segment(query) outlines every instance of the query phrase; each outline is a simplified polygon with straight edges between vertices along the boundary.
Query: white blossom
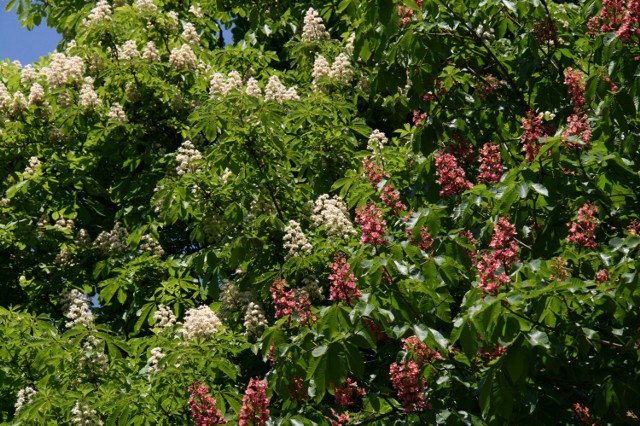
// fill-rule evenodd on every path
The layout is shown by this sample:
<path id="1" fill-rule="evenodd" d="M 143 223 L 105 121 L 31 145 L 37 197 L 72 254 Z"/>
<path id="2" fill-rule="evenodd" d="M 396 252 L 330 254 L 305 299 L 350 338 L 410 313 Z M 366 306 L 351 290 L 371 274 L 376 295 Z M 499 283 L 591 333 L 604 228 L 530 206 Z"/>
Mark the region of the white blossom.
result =
<path id="1" fill-rule="evenodd" d="M 160 244 L 151 234 L 146 234 L 141 237 L 140 248 L 141 251 L 147 252 L 157 256 L 163 256 L 165 252 Z"/>
<path id="2" fill-rule="evenodd" d="M 114 102 L 111 106 L 107 116 L 109 120 L 119 123 L 126 123 L 128 120 L 127 116 L 121 104 L 116 102 Z"/>
<path id="3" fill-rule="evenodd" d="M 29 386 L 26 387 L 19 390 L 17 394 L 17 400 L 14 406 L 16 414 L 24 405 L 30 404 L 37 391 Z"/>
<path id="4" fill-rule="evenodd" d="M 376 129 L 370 134 L 368 141 L 368 149 L 373 152 L 380 154 L 384 146 L 388 143 L 388 139 L 385 134 Z"/>
<path id="5" fill-rule="evenodd" d="M 28 179 L 32 177 L 36 174 L 37 170 L 41 164 L 39 158 L 35 156 L 31 156 L 29 160 L 29 164 L 25 169 L 23 172 L 23 178 L 24 176 L 27 180 Z"/>
<path id="6" fill-rule="evenodd" d="M 75 221 L 72 219 L 59 218 L 55 223 L 54 227 L 55 226 L 62 231 L 71 231 L 74 229 L 75 225 Z"/>
<path id="7" fill-rule="evenodd" d="M 16 114 L 27 109 L 28 107 L 28 102 L 26 98 L 22 92 L 14 93 L 10 110 L 11 114 Z"/>
<path id="8" fill-rule="evenodd" d="M 12 101 L 12 98 L 10 93 L 7 89 L 5 85 L 0 81 L 0 110 L 3 111 L 8 111 L 10 105 Z"/>
<path id="9" fill-rule="evenodd" d="M 90 12 L 86 19 L 82 22 L 84 26 L 90 26 L 98 22 L 111 20 L 112 10 L 110 4 L 105 0 L 100 0 L 96 5 Z"/>
<path id="10" fill-rule="evenodd" d="M 31 83 L 37 79 L 39 74 L 37 70 L 30 64 L 28 64 L 28 65 L 21 69 L 21 81 L 23 84 L 27 84 Z"/>
<path id="11" fill-rule="evenodd" d="M 195 70 L 197 67 L 197 59 L 193 51 L 188 44 L 184 44 L 179 48 L 175 48 L 171 50 L 169 61 L 172 67 L 178 70 L 187 70 L 185 69 Z"/>
<path id="12" fill-rule="evenodd" d="M 94 324 L 94 316 L 90 309 L 90 300 L 82 293 L 76 289 L 72 289 L 66 297 L 66 301 L 68 305 L 65 316 L 68 320 L 65 324 L 65 328 L 72 328 L 77 325 L 81 325 L 88 328 L 92 328 Z"/>
<path id="13" fill-rule="evenodd" d="M 63 53 L 56 52 L 51 54 L 51 60 L 48 66 L 40 68 L 40 72 L 46 79 L 48 85 L 52 88 L 57 88 L 67 84 L 74 84 L 82 80 L 85 68 L 85 65 L 81 57 L 75 56 L 68 56 Z"/>
<path id="14" fill-rule="evenodd" d="M 178 166 L 176 167 L 176 171 L 179 176 L 183 176 L 187 173 L 197 173 L 201 171 L 200 164 L 199 164 L 203 157 L 199 150 L 198 151 L 190 140 L 185 140 L 178 149 L 178 153 L 175 158 L 178 162 Z"/>
<path id="15" fill-rule="evenodd" d="M 193 14 L 196 18 L 201 19 L 203 18 L 203 15 L 202 10 L 199 4 L 197 5 L 191 5 L 189 9 L 189 12 Z"/>
<path id="16" fill-rule="evenodd" d="M 258 82 L 255 78 L 251 77 L 247 80 L 246 87 L 246 94 L 250 96 L 258 97 L 262 97 L 262 91 L 258 84 Z"/>
<path id="17" fill-rule="evenodd" d="M 29 104 L 34 105 L 41 104 L 44 99 L 45 93 L 43 88 L 40 84 L 36 83 L 33 83 L 30 89 L 29 98 Z"/>
<path id="18" fill-rule="evenodd" d="M 87 109 L 94 109 L 102 106 L 102 102 L 95 91 L 93 86 L 94 82 L 93 77 L 86 77 L 85 82 L 82 86 L 80 93 L 79 100 L 79 104 L 82 108 Z"/>
<path id="19" fill-rule="evenodd" d="M 284 229 L 285 234 L 283 238 L 284 244 L 283 243 L 284 248 L 288 250 L 288 257 L 300 257 L 311 254 L 313 248 L 302 231 L 299 223 L 291 219 Z"/>
<path id="20" fill-rule="evenodd" d="M 150 61 L 160 61 L 160 56 L 156 46 L 154 42 L 153 41 L 149 41 L 146 45 L 142 55 L 143 59 Z"/>
<path id="21" fill-rule="evenodd" d="M 302 33 L 302 41 L 307 42 L 316 42 L 324 40 L 329 38 L 329 35 L 326 30 L 322 19 L 317 12 L 313 8 L 309 8 L 305 15 L 304 19 L 304 23 Z"/>
<path id="22" fill-rule="evenodd" d="M 99 417 L 96 411 L 90 408 L 90 407 L 78 400 L 71 410 L 72 417 L 71 420 L 71 425 L 84 426 L 102 426 L 104 423 Z"/>
<path id="23" fill-rule="evenodd" d="M 338 198 L 331 198 L 326 194 L 322 194 L 315 202 L 313 206 L 313 212 L 311 219 L 316 227 L 324 226 L 329 237 L 343 237 L 356 233 L 355 229 L 349 219 L 348 211 L 345 202 Z"/>
<path id="24" fill-rule="evenodd" d="M 195 44 L 199 44 L 200 42 L 200 37 L 197 32 L 194 25 L 188 22 L 183 25 L 183 29 L 182 36 L 188 43 Z"/>
<path id="25" fill-rule="evenodd" d="M 331 71 L 331 69 L 325 57 L 321 55 L 317 55 L 313 67 L 312 76 L 315 82 L 319 80 L 323 77 L 328 77 Z"/>
<path id="26" fill-rule="evenodd" d="M 269 80 L 265 88 L 265 101 L 273 100 L 277 102 L 281 103 L 285 101 L 296 100 L 300 99 L 294 87 L 286 88 L 281 82 L 279 78 L 275 74 L 269 78 Z"/>
<path id="27" fill-rule="evenodd" d="M 172 326 L 176 323 L 176 318 L 172 311 L 169 308 L 162 304 L 159 304 L 156 311 L 152 317 L 157 320 L 156 325 L 163 328 L 168 328 Z"/>
<path id="28" fill-rule="evenodd" d="M 134 4 L 134 7 L 141 12 L 147 12 L 151 13 L 157 11 L 157 7 L 153 2 L 153 0 L 136 0 Z"/>
<path id="29" fill-rule="evenodd" d="M 104 374 L 109 370 L 109 366 L 106 355 L 100 345 L 100 340 L 96 337 L 92 335 L 88 335 L 84 341 L 82 347 L 81 355 L 78 361 L 78 366 L 79 370 L 88 375 L 92 376 L 98 374 Z"/>
<path id="30" fill-rule="evenodd" d="M 150 350 L 152 356 L 148 360 L 148 366 L 149 366 L 148 370 L 151 374 L 158 373 L 161 369 L 159 365 L 160 360 L 165 357 L 165 355 L 160 347 L 155 347 Z"/>
<path id="31" fill-rule="evenodd" d="M 140 53 L 137 49 L 137 45 L 135 40 L 128 40 L 122 45 L 118 47 L 118 60 L 132 60 L 136 59 L 140 57 Z"/>
<path id="32" fill-rule="evenodd" d="M 225 168 L 220 178 L 223 183 L 226 184 L 227 184 L 229 177 L 233 174 L 231 170 L 227 168 Z"/>
<path id="33" fill-rule="evenodd" d="M 123 254 L 127 249 L 127 240 L 130 234 L 118 221 L 110 232 L 104 231 L 100 233 L 94 242 L 95 247 L 106 254 Z"/>
<path id="34" fill-rule="evenodd" d="M 347 83 L 351 80 L 353 76 L 353 72 L 350 61 L 346 54 L 342 53 L 336 57 L 331 67 L 329 74 L 330 78 L 338 81 L 343 83 Z"/>
<path id="35" fill-rule="evenodd" d="M 354 33 L 352 33 L 347 40 L 345 47 L 346 50 L 349 55 L 352 55 L 354 51 L 354 47 L 356 34 Z"/>
<path id="36" fill-rule="evenodd" d="M 268 323 L 264 311 L 260 305 L 254 302 L 250 302 L 247 307 L 244 318 L 245 336 L 253 336 L 257 337 L 261 336 L 264 331 L 268 326 Z"/>
<path id="37" fill-rule="evenodd" d="M 213 311 L 207 305 L 190 309 L 186 313 L 183 328 L 183 334 L 186 339 L 190 340 L 200 338 L 211 338 L 222 324 L 220 320 Z"/>

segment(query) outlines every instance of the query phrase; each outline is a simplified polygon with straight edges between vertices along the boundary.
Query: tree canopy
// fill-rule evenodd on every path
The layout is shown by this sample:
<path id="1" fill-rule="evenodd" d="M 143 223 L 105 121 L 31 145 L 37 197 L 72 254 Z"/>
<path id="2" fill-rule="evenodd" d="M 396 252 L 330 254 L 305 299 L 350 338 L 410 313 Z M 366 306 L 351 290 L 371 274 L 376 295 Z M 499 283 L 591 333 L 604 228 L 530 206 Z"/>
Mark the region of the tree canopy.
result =
<path id="1" fill-rule="evenodd" d="M 8 424 L 70 425 L 160 424 L 318 425 L 493 424 L 633 424 L 640 415 L 640 290 L 638 286 L 639 212 L 640 5 L 639 1 L 455 0 L 232 1 L 228 0 L 10 0 L 8 5 L 28 28 L 46 21 L 64 35 L 58 50 L 32 66 L 0 62 L 0 421 Z"/>

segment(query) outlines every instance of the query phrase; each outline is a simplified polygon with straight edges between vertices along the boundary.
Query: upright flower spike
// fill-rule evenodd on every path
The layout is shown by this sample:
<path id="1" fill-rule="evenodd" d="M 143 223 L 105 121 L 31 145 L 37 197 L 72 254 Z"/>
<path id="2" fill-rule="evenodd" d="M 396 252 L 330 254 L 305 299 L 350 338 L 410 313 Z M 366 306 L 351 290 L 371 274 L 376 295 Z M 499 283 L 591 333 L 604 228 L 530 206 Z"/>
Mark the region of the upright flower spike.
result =
<path id="1" fill-rule="evenodd" d="M 385 243 L 386 239 L 385 235 L 387 234 L 386 223 L 382 217 L 380 209 L 372 203 L 370 203 L 366 206 L 362 206 L 356 210 L 356 222 L 360 225 L 362 232 L 360 242 L 363 244 L 369 244 L 375 247 L 379 246 Z"/>
<path id="2" fill-rule="evenodd" d="M 408 361 L 406 360 L 400 363 L 393 363 L 390 367 L 390 376 L 393 387 L 396 391 L 398 399 L 403 406 L 405 412 L 410 413 L 421 412 L 432 407 L 426 402 L 424 393 L 427 386 L 426 379 L 422 378 L 420 373 L 420 369 L 417 363 L 412 360 Z"/>
<path id="3" fill-rule="evenodd" d="M 518 260 L 519 247 L 514 238 L 516 234 L 515 226 L 505 217 L 500 217 L 498 221 L 494 226 L 494 232 L 489 246 L 494 250 L 482 253 L 477 261 L 476 266 L 478 273 L 478 287 L 487 293 L 496 293 L 501 286 L 510 282 L 508 272 L 514 262 Z"/>
<path id="4" fill-rule="evenodd" d="M 597 247 L 596 236 L 595 234 L 599 226 L 599 220 L 595 217 L 598 212 L 598 207 L 592 203 L 586 202 L 578 211 L 578 217 L 576 221 L 568 223 L 569 228 L 569 234 L 566 240 L 579 248 L 584 247 L 594 249 Z"/>
<path id="5" fill-rule="evenodd" d="M 309 8 L 306 13 L 304 19 L 304 23 L 302 33 L 302 41 L 309 43 L 317 42 L 325 40 L 329 38 L 329 35 L 326 30 L 322 19 L 319 15 L 317 11 L 312 8 Z"/>
<path id="6" fill-rule="evenodd" d="M 478 177 L 478 182 L 483 183 L 495 183 L 499 182 L 503 172 L 503 169 L 499 145 L 489 142 L 484 144 L 480 151 L 480 157 L 479 159 L 480 165 Z"/>
<path id="7" fill-rule="evenodd" d="M 189 404 L 194 422 L 196 426 L 210 426 L 223 424 L 227 423 L 222 414 L 217 408 L 217 403 L 216 399 L 210 396 L 208 387 L 205 383 L 195 382 L 189 387 Z"/>
<path id="8" fill-rule="evenodd" d="M 245 392 L 239 418 L 239 426 L 265 426 L 270 417 L 270 413 L 268 408 L 270 401 L 266 394 L 267 381 L 256 378 L 251 378 Z"/>
<path id="9" fill-rule="evenodd" d="M 542 126 L 543 113 L 536 114 L 534 111 L 527 111 L 527 116 L 522 118 L 522 128 L 524 132 L 521 137 L 521 141 L 525 152 L 525 160 L 528 162 L 533 162 L 539 151 L 542 144 L 539 139 L 545 136 Z"/>
<path id="10" fill-rule="evenodd" d="M 466 174 L 463 168 L 459 166 L 457 159 L 454 155 L 446 153 L 442 150 L 435 155 L 436 173 L 439 183 L 442 188 L 440 192 L 440 196 L 448 196 L 458 194 L 473 187 L 473 184 L 466 179 Z"/>
<path id="11" fill-rule="evenodd" d="M 331 283 L 330 296 L 330 300 L 337 301 L 343 301 L 348 304 L 350 304 L 362 295 L 356 286 L 357 280 L 354 274 L 350 272 L 350 266 L 342 252 L 337 252 L 334 258 L 334 263 L 329 264 L 332 272 L 329 276 L 329 280 Z"/>

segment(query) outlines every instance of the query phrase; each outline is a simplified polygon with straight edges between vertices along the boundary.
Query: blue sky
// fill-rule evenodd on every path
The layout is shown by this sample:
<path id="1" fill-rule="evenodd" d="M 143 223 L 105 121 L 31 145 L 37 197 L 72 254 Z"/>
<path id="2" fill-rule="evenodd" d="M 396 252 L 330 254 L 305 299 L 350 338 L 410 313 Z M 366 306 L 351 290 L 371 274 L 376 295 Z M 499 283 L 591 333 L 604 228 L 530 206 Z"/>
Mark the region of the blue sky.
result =
<path id="1" fill-rule="evenodd" d="M 55 49 L 61 37 L 55 30 L 48 28 L 44 22 L 30 31 L 25 27 L 21 27 L 15 11 L 8 12 L 4 11 L 8 0 L 0 0 L 0 61 L 6 58 L 13 60 L 18 60 L 24 65 L 37 61 L 41 56 L 45 56 Z"/>

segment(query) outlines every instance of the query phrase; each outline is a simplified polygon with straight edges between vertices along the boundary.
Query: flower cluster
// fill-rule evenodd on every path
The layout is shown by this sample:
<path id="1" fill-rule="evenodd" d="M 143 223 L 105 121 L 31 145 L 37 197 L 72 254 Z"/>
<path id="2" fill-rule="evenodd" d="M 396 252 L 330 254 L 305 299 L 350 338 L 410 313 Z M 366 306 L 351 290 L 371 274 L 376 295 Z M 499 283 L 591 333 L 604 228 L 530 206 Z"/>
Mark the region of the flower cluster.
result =
<path id="1" fill-rule="evenodd" d="M 440 192 L 440 196 L 448 196 L 457 194 L 473 187 L 473 184 L 465 178 L 466 175 L 464 169 L 458 165 L 458 162 L 455 156 L 441 150 L 435 155 L 436 173 L 438 183 L 442 188 Z"/>
<path id="2" fill-rule="evenodd" d="M 639 32 L 640 14 L 640 3 L 636 0 L 627 0 L 626 6 L 624 0 L 602 0 L 602 9 L 599 16 L 594 17 L 589 20 L 588 25 L 591 34 L 595 36 L 599 35 L 600 33 L 615 32 L 623 43 L 629 43 L 633 35 L 637 36 Z"/>
<path id="3" fill-rule="evenodd" d="M 584 77 L 580 71 L 569 67 L 564 71 L 565 80 L 564 82 L 567 87 L 573 108 L 573 113 L 568 119 L 568 127 L 563 134 L 564 137 L 576 136 L 580 138 L 584 144 L 570 142 L 566 142 L 565 145 L 570 148 L 581 148 L 588 147 L 591 141 L 591 130 L 584 109 L 586 102 L 585 95 L 585 84 Z"/>
<path id="4" fill-rule="evenodd" d="M 239 418 L 239 426 L 265 426 L 270 418 L 270 413 L 268 408 L 270 401 L 266 394 L 267 381 L 256 378 L 251 378 L 245 392 Z"/>
<path id="5" fill-rule="evenodd" d="M 330 417 L 325 417 L 329 422 L 331 426 L 346 426 L 352 424 L 351 421 L 350 415 L 346 412 L 339 415 L 338 414 L 333 408 L 330 408 L 330 409 L 332 416 L 336 419 L 328 418 Z"/>
<path id="6" fill-rule="evenodd" d="M 421 366 L 425 361 L 429 362 L 433 362 L 435 360 L 443 360 L 444 358 L 438 352 L 431 349 L 423 342 L 419 340 L 417 336 L 411 336 L 402 340 L 403 344 L 403 350 L 408 353 L 413 354 L 416 358 L 416 362 Z"/>
<path id="7" fill-rule="evenodd" d="M 40 69 L 41 74 L 45 77 L 50 88 L 58 88 L 66 84 L 74 84 L 82 80 L 85 69 L 85 65 L 81 57 L 75 56 L 68 56 L 63 53 L 56 52 L 51 54 L 51 60 L 49 65 Z"/>
<path id="8" fill-rule="evenodd" d="M 176 155 L 176 159 L 179 163 L 176 168 L 176 172 L 180 177 L 188 173 L 197 173 L 201 171 L 200 164 L 199 164 L 203 157 L 200 151 L 196 149 L 192 142 L 188 140 L 185 140 L 178 149 L 178 154 Z"/>
<path id="9" fill-rule="evenodd" d="M 71 424 L 79 426 L 102 426 L 104 423 L 99 417 L 96 411 L 85 404 L 78 400 L 71 410 Z"/>
<path id="10" fill-rule="evenodd" d="M 264 331 L 268 327 L 268 323 L 263 309 L 258 303 L 250 302 L 247 307 L 244 318 L 245 336 L 253 336 L 260 337 Z"/>
<path id="11" fill-rule="evenodd" d="M 30 89 L 29 97 L 28 100 L 30 105 L 36 105 L 41 104 L 44 99 L 45 93 L 44 88 L 38 83 L 33 83 Z"/>
<path id="12" fill-rule="evenodd" d="M 360 226 L 362 233 L 360 240 L 361 244 L 370 244 L 376 247 L 384 244 L 386 240 L 385 235 L 387 234 L 386 223 L 382 217 L 380 209 L 370 202 L 367 206 L 362 206 L 356 210 L 356 221 Z"/>
<path id="13" fill-rule="evenodd" d="M 183 31 L 181 35 L 186 42 L 192 44 L 196 45 L 200 43 L 200 37 L 197 32 L 194 25 L 188 22 L 183 25 Z"/>
<path id="14" fill-rule="evenodd" d="M 400 200 L 400 196 L 398 191 L 394 189 L 393 185 L 388 184 L 383 187 L 381 195 L 381 199 L 387 208 L 391 209 L 393 215 L 398 215 L 402 211 L 407 211 L 407 206 Z"/>
<path id="15" fill-rule="evenodd" d="M 36 173 L 41 164 L 41 162 L 38 157 L 34 156 L 31 156 L 29 160 L 29 164 L 25 169 L 23 172 L 23 177 L 26 179 L 32 178 Z"/>
<path id="16" fill-rule="evenodd" d="M 390 376 L 393 386 L 397 393 L 398 398 L 404 409 L 408 413 L 420 412 L 430 408 L 430 404 L 425 401 L 426 379 L 421 377 L 419 365 L 413 360 L 404 360 L 403 362 L 390 364 Z"/>
<path id="17" fill-rule="evenodd" d="M 99 0 L 91 11 L 87 17 L 83 22 L 83 26 L 90 26 L 98 22 L 111 20 L 112 10 L 107 0 Z"/>
<path id="18" fill-rule="evenodd" d="M 172 326 L 176 323 L 176 318 L 172 311 L 169 308 L 162 304 L 159 304 L 156 311 L 152 317 L 157 321 L 157 326 L 164 328 L 168 328 Z"/>
<path id="19" fill-rule="evenodd" d="M 383 167 L 379 165 L 377 161 L 372 157 L 365 157 L 362 161 L 362 166 L 373 189 L 377 191 L 379 183 L 386 177 Z"/>
<path id="20" fill-rule="evenodd" d="M 222 325 L 221 321 L 211 309 L 209 306 L 204 305 L 197 308 L 191 308 L 186 312 L 183 327 L 183 335 L 187 340 L 191 340 L 201 338 L 209 338 L 215 335 L 218 330 Z"/>
<path id="21" fill-rule="evenodd" d="M 407 25 L 414 18 L 415 14 L 414 10 L 409 7 L 401 5 L 398 5 L 397 13 L 400 18 L 400 25 L 403 26 Z M 416 0 L 415 3 L 421 11 L 422 9 L 423 0 Z"/>
<path id="22" fill-rule="evenodd" d="M 250 77 L 247 81 L 246 86 L 245 93 L 250 96 L 257 97 L 262 97 L 262 91 L 256 79 L 252 77 Z"/>
<path id="23" fill-rule="evenodd" d="M 328 277 L 331 284 L 329 299 L 333 301 L 343 301 L 348 304 L 351 304 L 353 300 L 354 300 L 362 296 L 356 285 L 357 280 L 354 274 L 350 272 L 350 266 L 343 253 L 339 252 L 334 257 L 334 263 L 330 263 L 330 267 L 332 272 Z"/>
<path id="24" fill-rule="evenodd" d="M 154 42 L 153 41 L 149 41 L 146 45 L 144 49 L 142 54 L 142 58 L 149 61 L 159 61 L 161 58 L 156 46 Z"/>
<path id="25" fill-rule="evenodd" d="M 250 291 L 241 292 L 238 286 L 233 282 L 228 282 L 223 285 L 220 297 L 221 307 L 218 314 L 226 321 L 231 320 L 235 313 L 242 310 L 246 306 L 255 299 L 255 295 Z"/>
<path id="26" fill-rule="evenodd" d="M 480 155 L 479 160 L 480 164 L 478 178 L 478 182 L 485 183 L 495 183 L 499 182 L 502 176 L 503 168 L 501 160 L 500 148 L 499 145 L 489 142 L 484 144 L 480 151 Z"/>
<path id="27" fill-rule="evenodd" d="M 507 273 L 513 263 L 517 261 L 519 249 L 518 245 L 514 238 L 516 234 L 515 226 L 509 222 L 508 218 L 503 216 L 499 218 L 498 222 L 494 225 L 494 232 L 489 246 L 493 249 L 482 254 L 476 264 L 478 272 L 478 287 L 488 293 L 495 293 L 503 285 L 511 281 Z"/>
<path id="28" fill-rule="evenodd" d="M 347 237 L 351 234 L 355 234 L 356 232 L 349 218 L 348 210 L 344 201 L 338 198 L 330 198 L 328 194 L 323 194 L 313 203 L 313 212 L 311 219 L 316 227 L 324 226 L 329 237 Z"/>
<path id="29" fill-rule="evenodd" d="M 541 145 L 538 139 L 546 136 L 543 131 L 542 124 L 543 113 L 536 114 L 531 110 L 527 112 L 527 117 L 522 117 L 522 128 L 524 132 L 521 139 L 525 153 L 525 160 L 532 163 L 539 152 Z"/>
<path id="30" fill-rule="evenodd" d="M 91 311 L 89 299 L 77 289 L 72 289 L 66 298 L 68 306 L 64 316 L 69 320 L 65 323 L 65 327 L 72 328 L 77 325 L 81 325 L 88 328 L 94 327 L 94 316 Z"/>
<path id="31" fill-rule="evenodd" d="M 595 233 L 599 226 L 599 220 L 595 217 L 598 211 L 598 207 L 591 203 L 585 203 L 578 211 L 578 217 L 576 221 L 568 223 L 569 228 L 569 234 L 566 240 L 578 247 L 583 247 L 595 249 L 597 246 Z"/>
<path id="32" fill-rule="evenodd" d="M 276 318 L 287 317 L 287 325 L 291 322 L 292 316 L 296 314 L 300 324 L 304 325 L 311 321 L 312 322 L 317 321 L 310 309 L 311 305 L 309 294 L 305 292 L 296 292 L 293 290 L 285 290 L 287 284 L 285 280 L 281 279 L 276 279 L 270 289 L 276 310 L 275 315 Z"/>
<path id="33" fill-rule="evenodd" d="M 385 145 L 388 143 L 388 139 L 385 134 L 377 129 L 375 129 L 370 135 L 368 139 L 367 148 L 371 151 L 377 154 L 380 154 Z"/>
<path id="34" fill-rule="evenodd" d="M 609 271 L 605 269 L 600 269 L 596 274 L 596 283 L 599 285 L 604 283 L 609 280 Z"/>
<path id="35" fill-rule="evenodd" d="M 358 386 L 358 382 L 349 378 L 342 384 L 338 387 L 332 385 L 335 397 L 336 403 L 343 409 L 356 404 L 357 403 L 357 399 L 366 396 L 366 390 Z"/>
<path id="36" fill-rule="evenodd" d="M 169 60 L 170 65 L 177 70 L 195 70 L 197 67 L 197 59 L 195 54 L 191 48 L 188 44 L 184 44 L 179 48 L 175 48 L 171 50 Z"/>
<path id="37" fill-rule="evenodd" d="M 302 41 L 309 43 L 318 42 L 329 38 L 329 35 L 324 26 L 323 20 L 313 8 L 309 8 L 306 13 L 304 19 L 304 23 L 302 33 Z"/>
<path id="38" fill-rule="evenodd" d="M 420 240 L 417 245 L 421 250 L 426 251 L 430 249 L 433 243 L 433 237 L 426 226 L 422 226 L 420 230 Z M 413 237 L 413 228 L 407 228 L 406 231 L 408 238 L 410 244 L 416 244 Z M 409 218 L 409 216 L 406 217 Z"/>
<path id="39" fill-rule="evenodd" d="M 579 422 L 579 426 L 594 426 L 598 424 L 594 420 L 590 413 L 590 409 L 579 403 L 575 403 L 572 407 L 575 416 Z"/>
<path id="40" fill-rule="evenodd" d="M 188 388 L 190 394 L 189 399 L 189 404 L 193 419 L 196 426 L 210 426 L 227 423 L 222 414 L 217 408 L 217 403 L 216 399 L 210 396 L 208 387 L 205 383 L 195 382 Z"/>
<path id="41" fill-rule="evenodd" d="M 125 227 L 123 227 L 118 221 L 110 232 L 105 231 L 101 232 L 95 240 L 94 245 L 97 249 L 107 254 L 123 254 L 127 249 L 127 241 L 129 234 Z"/>
<path id="42" fill-rule="evenodd" d="M 479 99 L 484 102 L 487 98 L 499 88 L 501 83 L 497 78 L 490 74 L 484 77 L 476 87 L 477 94 Z"/>
<path id="43" fill-rule="evenodd" d="M 284 244 L 284 248 L 288 250 L 288 257 L 302 257 L 311 254 L 313 247 L 308 241 L 305 235 L 302 231 L 300 224 L 291 219 L 284 229 L 285 234 L 283 238 Z"/>
<path id="44" fill-rule="evenodd" d="M 229 93 L 233 90 L 240 90 L 242 85 L 242 79 L 240 75 L 237 71 L 230 71 L 226 77 L 221 73 L 217 72 L 213 73 L 211 78 L 210 83 L 209 93 L 213 96 L 220 94 L 225 95 Z"/>
<path id="45" fill-rule="evenodd" d="M 82 108 L 87 109 L 94 109 L 102 106 L 102 102 L 95 91 L 93 86 L 94 82 L 93 77 L 86 77 L 84 80 L 84 84 L 82 85 L 79 97 L 79 104 Z"/>
<path id="46" fill-rule="evenodd" d="M 157 11 L 157 7 L 153 2 L 153 0 L 136 0 L 134 4 L 134 8 L 135 8 L 141 12 L 146 13 L 144 12 L 152 13 L 156 11 Z"/>
<path id="47" fill-rule="evenodd" d="M 155 347 L 151 349 L 151 356 L 148 360 L 148 371 L 152 374 L 158 373 L 162 369 L 159 365 L 160 360 L 165 357 L 165 355 L 160 347 Z"/>
<path id="48" fill-rule="evenodd" d="M 37 391 L 29 386 L 19 390 L 17 394 L 17 399 L 15 405 L 14 405 L 16 414 L 24 405 L 30 404 Z"/>
<path id="49" fill-rule="evenodd" d="M 121 104 L 120 103 L 114 102 L 111 106 L 107 116 L 109 120 L 118 123 L 125 123 L 129 120 Z"/>
<path id="50" fill-rule="evenodd" d="M 342 53 L 335 58 L 328 75 L 330 79 L 343 83 L 348 83 L 353 77 L 353 71 L 350 60 L 346 54 Z"/>
<path id="51" fill-rule="evenodd" d="M 555 281 L 561 281 L 568 276 L 568 272 L 567 267 L 568 262 L 564 259 L 560 256 L 552 258 L 553 264 L 550 265 L 550 267 L 555 273 L 550 275 L 549 279 Z"/>
<path id="52" fill-rule="evenodd" d="M 199 5 L 191 5 L 188 11 L 193 14 L 196 18 L 201 19 L 204 17 L 201 6 Z"/>
<path id="53" fill-rule="evenodd" d="M 272 75 L 269 79 L 267 84 L 265 87 L 265 95 L 264 97 L 265 101 L 273 100 L 279 103 L 282 103 L 286 101 L 299 101 L 300 99 L 296 91 L 296 87 L 291 87 L 287 88 L 282 84 L 280 80 L 276 75 Z"/>
<path id="54" fill-rule="evenodd" d="M 318 54 L 315 59 L 312 74 L 314 80 L 314 84 L 316 83 L 324 77 L 328 77 L 331 71 L 331 67 L 330 67 L 328 62 L 324 56 Z"/>
<path id="55" fill-rule="evenodd" d="M 165 252 L 160 244 L 151 234 L 146 234 L 141 237 L 139 250 L 143 252 L 147 252 L 157 256 L 163 256 Z"/>

